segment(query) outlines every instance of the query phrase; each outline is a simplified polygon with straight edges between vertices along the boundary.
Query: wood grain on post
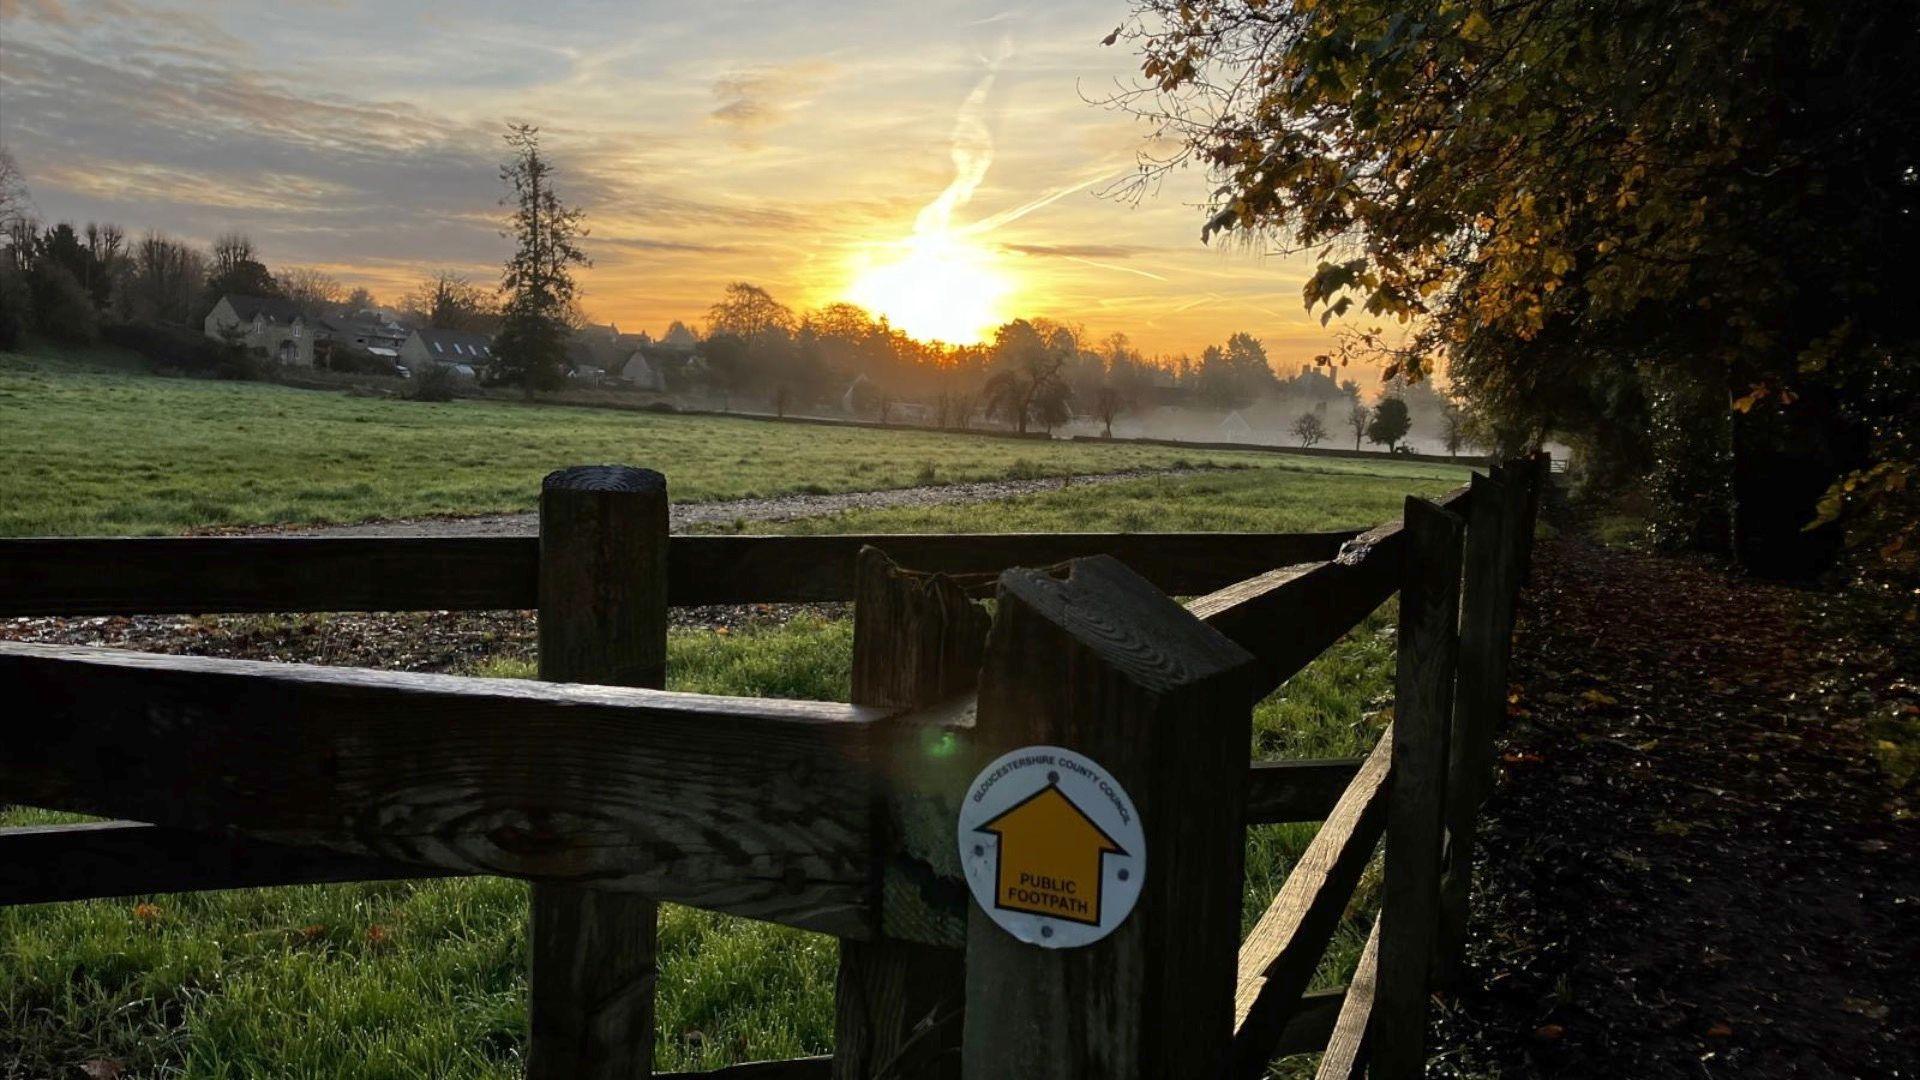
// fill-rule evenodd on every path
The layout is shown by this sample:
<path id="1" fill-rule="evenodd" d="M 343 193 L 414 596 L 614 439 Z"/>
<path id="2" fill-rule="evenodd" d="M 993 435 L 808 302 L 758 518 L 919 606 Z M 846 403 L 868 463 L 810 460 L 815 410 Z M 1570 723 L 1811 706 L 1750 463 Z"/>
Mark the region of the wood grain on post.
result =
<path id="1" fill-rule="evenodd" d="M 1384 860 L 1377 985 L 1370 1033 L 1372 1076 L 1379 1080 L 1412 1080 L 1424 1072 L 1429 969 L 1437 925 L 1442 815 L 1457 655 L 1463 521 L 1425 500 L 1408 498 L 1405 511 L 1407 545 L 1399 616 L 1392 768 Z"/>
<path id="2" fill-rule="evenodd" d="M 545 478 L 541 490 L 538 637 L 539 677 L 544 681 L 663 688 L 666 656 L 668 497 L 665 478 L 655 471 L 615 466 L 585 466 L 556 471 Z M 652 1071 L 657 954 L 657 904 L 649 898 L 568 884 L 535 884 L 531 891 L 529 1080 L 606 1080 L 649 1076 Z"/>
<path id="3" fill-rule="evenodd" d="M 129 650 L 0 642 L 0 684 L 10 696 L 0 718 L 0 789 L 21 804 L 371 856 L 456 871 L 576 884 L 634 893 L 842 936 L 871 937 L 875 923 L 871 887 L 870 729 L 886 712 L 842 703 L 698 695 L 655 690 L 138 653 Z"/>
<path id="4" fill-rule="evenodd" d="M 1316 1080 L 1363 1080 L 1366 1071 L 1368 1030 L 1377 982 L 1379 924 L 1377 920 L 1369 934 L 1316 1073 Z"/>
<path id="5" fill-rule="evenodd" d="M 903 570 L 876 548 L 859 552 L 855 580 L 852 698 L 856 704 L 918 710 L 975 691 L 989 623 L 987 612 L 948 577 Z M 836 1024 L 832 1075 L 838 1080 L 865 1080 L 884 1075 L 937 1078 L 958 1076 L 965 966 L 963 951 L 882 938 L 871 942 L 841 940 L 836 995 Z M 956 907 L 928 903 L 917 891 L 938 875 L 954 880 L 961 874 L 953 844 L 951 814 L 928 808 L 923 793 L 938 790 L 963 791 L 967 779 L 948 739 L 920 713 L 910 713 L 876 732 L 875 850 L 882 911 L 919 911 L 924 918 L 953 921 Z M 909 838 L 902 833 L 923 828 L 932 835 Z"/>
<path id="6" fill-rule="evenodd" d="M 1233 975 L 1242 884 L 1244 789 L 1249 758 L 1251 657 L 1112 558 L 1093 558 L 1071 562 L 1064 579 L 1016 569 L 1003 574 L 982 677 L 978 711 L 979 763 L 1021 745 L 1056 744 L 1089 756 L 1130 792 L 1146 842 L 1146 872 L 1137 907 L 1109 936 L 1085 947 L 1054 950 L 1021 943 L 976 905 L 969 906 L 964 1074 L 969 1080 L 1212 1077 L 1224 1063 L 1231 1031 Z"/>
<path id="7" fill-rule="evenodd" d="M 1475 475 L 1465 546 L 1457 678 L 1447 770 L 1444 855 L 1436 975 L 1442 983 L 1454 980 L 1465 940 L 1477 815 L 1490 783 L 1493 733 L 1505 709 L 1507 656 L 1511 635 L 1514 588 L 1517 578 L 1511 522 L 1512 489 L 1503 483 Z"/>

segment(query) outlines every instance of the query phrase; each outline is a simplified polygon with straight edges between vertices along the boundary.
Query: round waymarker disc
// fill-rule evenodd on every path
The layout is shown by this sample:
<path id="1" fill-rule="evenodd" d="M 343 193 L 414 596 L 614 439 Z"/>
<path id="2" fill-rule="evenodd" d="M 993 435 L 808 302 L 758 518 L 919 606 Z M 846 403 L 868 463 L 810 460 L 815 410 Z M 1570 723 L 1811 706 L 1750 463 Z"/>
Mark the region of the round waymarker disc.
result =
<path id="1" fill-rule="evenodd" d="M 995 923 L 1021 941 L 1047 948 L 1071 948 L 1089 945 L 1111 934 L 1132 912 L 1144 884 L 1147 852 L 1139 815 L 1126 791 L 1106 770 L 1084 755 L 1062 747 L 1039 745 L 1013 750 L 992 761 L 977 775 L 964 798 L 956 829 L 959 852 L 973 898 Z"/>

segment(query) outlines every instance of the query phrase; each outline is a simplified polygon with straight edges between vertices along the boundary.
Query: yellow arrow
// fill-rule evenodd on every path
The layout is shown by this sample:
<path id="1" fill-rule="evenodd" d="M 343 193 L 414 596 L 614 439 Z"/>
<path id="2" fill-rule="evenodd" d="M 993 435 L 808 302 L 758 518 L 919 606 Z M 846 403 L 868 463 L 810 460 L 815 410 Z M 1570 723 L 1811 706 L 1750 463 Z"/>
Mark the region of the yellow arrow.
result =
<path id="1" fill-rule="evenodd" d="M 1055 785 L 1051 783 L 978 827 L 977 831 L 998 835 L 995 906 L 1001 909 L 1028 912 L 1092 926 L 1100 926 L 1102 871 L 1106 853 L 1128 854 Z"/>

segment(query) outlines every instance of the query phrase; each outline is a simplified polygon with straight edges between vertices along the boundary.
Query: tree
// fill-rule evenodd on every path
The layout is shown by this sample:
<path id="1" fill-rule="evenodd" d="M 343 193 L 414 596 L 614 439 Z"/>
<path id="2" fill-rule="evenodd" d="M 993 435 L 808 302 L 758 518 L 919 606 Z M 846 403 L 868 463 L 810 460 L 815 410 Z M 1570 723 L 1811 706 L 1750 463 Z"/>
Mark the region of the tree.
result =
<path id="1" fill-rule="evenodd" d="M 1103 438 L 1113 438 L 1112 424 L 1114 420 L 1132 407 L 1132 399 L 1124 389 L 1110 381 L 1101 385 L 1096 391 L 1094 397 L 1094 415 L 1103 422 Z"/>
<path id="2" fill-rule="evenodd" d="M 216 277 L 233 273 L 245 263 L 257 262 L 253 245 L 249 236 L 243 232 L 231 231 L 218 236 L 213 244 L 211 273 Z"/>
<path id="3" fill-rule="evenodd" d="M 1327 438 L 1327 431 L 1324 423 L 1316 412 L 1309 411 L 1301 414 L 1292 425 L 1291 431 L 1304 447 L 1311 447 Z"/>
<path id="4" fill-rule="evenodd" d="M 1743 561 L 1815 566 L 1833 538 L 1811 501 L 1825 487 L 1841 510 L 1864 507 L 1863 490 L 1920 492 L 1920 328 L 1889 292 L 1920 237 L 1920 194 L 1912 148 L 1920 143 L 1920 82 L 1912 76 L 1920 6 L 1860 0 L 1622 0 L 1602 8 L 1556 0 L 1520 0 L 1496 6 L 1438 0 L 1337 0 L 1276 6 L 1252 0 L 1135 0 L 1135 18 L 1119 32 L 1141 47 L 1143 84 L 1123 102 L 1153 117 L 1179 152 L 1145 162 L 1143 181 L 1188 159 L 1206 163 L 1216 183 L 1206 230 L 1270 238 L 1289 248 L 1326 251 L 1302 294 L 1330 318 L 1355 309 L 1414 328 L 1403 338 L 1361 332 L 1362 347 L 1415 378 L 1440 361 L 1509 451 L 1536 442 L 1549 428 L 1622 458 L 1649 454 L 1646 375 L 1664 371 L 1732 406 L 1730 461 Z M 1864 482 L 1878 464 L 1891 489 Z"/>
<path id="5" fill-rule="evenodd" d="M 1247 333 L 1241 332 L 1231 336 L 1224 347 L 1210 346 L 1204 350 L 1196 374 L 1200 394 L 1216 407 L 1223 409 L 1239 409 L 1278 389 L 1278 381 L 1270 366 L 1263 344 Z"/>
<path id="6" fill-rule="evenodd" d="M 118 243 L 110 249 L 102 247 L 100 226 L 89 224 L 84 234 L 70 223 L 61 222 L 40 235 L 31 252 L 31 259 L 36 271 L 50 265 L 60 266 L 86 297 L 91 308 L 104 307 L 111 291 L 112 270 L 103 257 L 117 253 Z M 45 286 L 57 292 L 64 291 L 64 283 Z M 117 234 L 117 227 L 110 227 Z"/>
<path id="7" fill-rule="evenodd" d="M 440 270 L 434 272 L 402 300 L 402 307 L 413 318 L 432 328 L 478 332 L 485 330 L 494 318 L 493 305 L 485 290 L 463 275 L 450 270 Z"/>
<path id="8" fill-rule="evenodd" d="M 1354 448 L 1357 452 L 1361 447 L 1361 441 L 1367 431 L 1371 416 L 1371 412 L 1366 406 L 1355 399 L 1351 405 L 1347 415 L 1347 421 L 1354 435 Z"/>
<path id="9" fill-rule="evenodd" d="M 93 342 L 97 334 L 97 312 L 91 297 L 66 265 L 54 259 L 46 258 L 37 261 L 27 278 L 31 307 L 38 331 L 54 339 L 76 344 Z"/>
<path id="10" fill-rule="evenodd" d="M 0 351 L 14 349 L 33 320 L 30 291 L 23 271 L 17 268 L 11 260 L 0 261 Z"/>
<path id="11" fill-rule="evenodd" d="M 680 320 L 673 320 L 659 342 L 663 347 L 679 350 L 692 350 L 699 342 L 698 336 Z"/>
<path id="12" fill-rule="evenodd" d="M 733 334 L 750 343 L 760 342 L 770 335 L 790 336 L 795 326 L 794 314 L 790 309 L 774 300 L 764 288 L 745 282 L 735 282 L 728 285 L 721 300 L 711 306 L 708 313 L 708 335 Z"/>
<path id="13" fill-rule="evenodd" d="M 32 219 L 32 200 L 22 172 L 12 154 L 4 145 L 0 145 L 0 235 L 11 237 L 21 225 Z"/>
<path id="14" fill-rule="evenodd" d="M 364 286 L 356 286 L 350 291 L 342 302 L 344 309 L 349 312 L 354 313 L 379 307 L 379 305 L 373 294 Z"/>
<path id="15" fill-rule="evenodd" d="M 193 321 L 201 321 L 222 296 L 229 294 L 262 297 L 278 297 L 282 295 L 279 284 L 264 264 L 255 259 L 251 239 L 245 233 L 229 232 L 219 237 L 214 245 L 209 276 Z"/>
<path id="16" fill-rule="evenodd" d="M 189 323 L 198 307 L 203 282 L 209 278 L 208 264 L 204 253 L 150 230 L 134 245 L 129 290 L 131 294 L 131 314 L 135 319 L 173 323 Z"/>
<path id="17" fill-rule="evenodd" d="M 554 189 L 552 164 L 540 152 L 537 127 L 513 123 L 503 138 L 512 154 L 500 169 L 500 178 L 509 190 L 501 204 L 512 207 L 506 234 L 515 240 L 515 250 L 505 263 L 500 288 L 504 301 L 504 316 L 493 346 L 493 361 L 488 370 L 489 380 L 520 385 L 530 397 L 536 390 L 556 388 L 563 383 L 566 343 L 570 332 L 566 320 L 578 296 L 572 268 L 591 265 L 578 243 L 586 234 L 581 212 L 564 204 Z"/>
<path id="18" fill-rule="evenodd" d="M 1453 402 L 1448 402 L 1442 408 L 1443 442 L 1450 456 L 1457 456 L 1460 450 L 1466 446 L 1469 440 L 1468 431 L 1469 426 L 1467 414 L 1461 406 Z"/>
<path id="19" fill-rule="evenodd" d="M 87 273 L 80 281 L 93 298 L 96 306 L 104 308 L 108 305 L 127 269 L 125 231 L 114 223 L 100 224 L 89 221 L 84 231 L 87 254 Z"/>
<path id="20" fill-rule="evenodd" d="M 729 389 L 762 394 L 786 390 L 788 394 L 817 384 L 824 376 L 820 334 L 803 332 L 804 341 L 796 339 L 796 318 L 791 310 L 773 299 L 765 289 L 742 281 L 729 284 L 720 300 L 709 308 L 709 341 L 717 337 L 736 338 L 745 345 L 744 353 L 727 374 Z"/>
<path id="21" fill-rule="evenodd" d="M 338 303 L 345 289 L 337 279 L 315 268 L 293 267 L 275 275 L 275 282 L 281 294 L 298 306 L 302 313 L 310 318 L 322 314 Z"/>
<path id="22" fill-rule="evenodd" d="M 1389 452 L 1395 452 L 1400 441 L 1405 438 L 1411 427 L 1411 415 L 1405 403 L 1401 398 L 1389 396 L 1382 399 L 1374 409 L 1371 420 L 1367 423 L 1366 434 L 1369 441 L 1388 447 Z"/>
<path id="23" fill-rule="evenodd" d="M 1060 372 L 1075 350 L 1071 334 L 1060 327 L 1045 335 L 1029 320 L 1016 320 L 997 328 L 992 351 L 996 370 L 983 387 L 988 415 L 997 415 L 1014 423 L 1017 431 L 1025 435 L 1029 421 L 1038 421 L 1049 429 L 1068 417 L 1070 392 Z"/>

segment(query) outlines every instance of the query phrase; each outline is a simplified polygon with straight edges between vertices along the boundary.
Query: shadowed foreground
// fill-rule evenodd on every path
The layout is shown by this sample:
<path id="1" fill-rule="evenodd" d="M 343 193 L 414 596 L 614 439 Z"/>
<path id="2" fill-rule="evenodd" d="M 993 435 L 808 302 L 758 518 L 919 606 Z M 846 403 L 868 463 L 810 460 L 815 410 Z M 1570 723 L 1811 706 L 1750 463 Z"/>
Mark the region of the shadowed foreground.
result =
<path id="1" fill-rule="evenodd" d="M 1913 775 L 1896 761 L 1920 720 L 1912 640 L 1869 625 L 1834 596 L 1741 580 L 1709 565 L 1563 541 L 1542 544 L 1515 659 L 1512 732 L 1483 833 L 1466 992 L 1447 1008 L 1441 1075 L 1593 1077 L 1895 1077 L 1920 1071 L 1920 983 L 1914 976 L 1920 939 L 1920 824 L 1913 821 Z"/>

